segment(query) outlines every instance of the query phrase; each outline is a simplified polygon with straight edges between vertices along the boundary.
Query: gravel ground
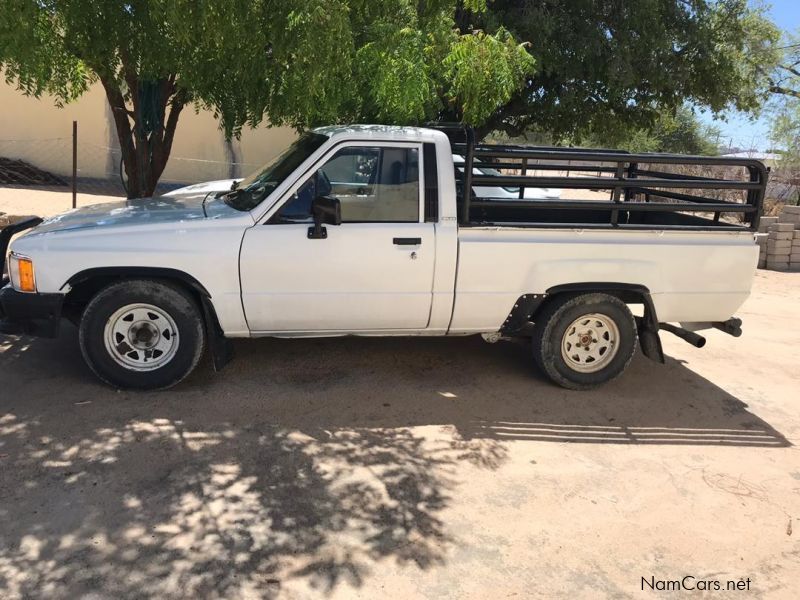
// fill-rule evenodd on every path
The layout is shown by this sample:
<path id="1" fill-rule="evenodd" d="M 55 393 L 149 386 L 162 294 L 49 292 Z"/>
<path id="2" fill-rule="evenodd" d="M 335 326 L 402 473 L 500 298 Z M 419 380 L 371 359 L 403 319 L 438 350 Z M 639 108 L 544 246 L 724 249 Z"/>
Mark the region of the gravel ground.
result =
<path id="1" fill-rule="evenodd" d="M 236 343 L 237 359 L 218 375 L 207 364 L 175 390 L 158 393 L 120 393 L 97 383 L 81 361 L 74 328 L 66 326 L 59 340 L 0 338 L 0 598 L 377 598 L 523 598 L 527 597 L 620 598 L 659 594 L 642 583 L 684 579 L 734 581 L 750 588 L 739 597 L 796 598 L 800 563 L 800 440 L 798 340 L 800 336 L 800 274 L 758 272 L 753 295 L 740 312 L 746 333 L 738 340 L 712 330 L 702 351 L 664 333 L 667 364 L 660 367 L 639 356 L 621 379 L 595 392 L 575 393 L 552 386 L 534 370 L 527 346 L 516 343 L 487 344 L 478 338 L 398 339 L 246 340 Z"/>

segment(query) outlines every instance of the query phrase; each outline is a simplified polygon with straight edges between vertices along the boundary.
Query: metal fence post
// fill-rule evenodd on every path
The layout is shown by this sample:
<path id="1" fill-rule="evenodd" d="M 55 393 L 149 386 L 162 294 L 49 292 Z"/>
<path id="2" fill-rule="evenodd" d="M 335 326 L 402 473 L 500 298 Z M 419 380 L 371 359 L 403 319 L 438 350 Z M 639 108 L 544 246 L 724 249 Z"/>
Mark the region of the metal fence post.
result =
<path id="1" fill-rule="evenodd" d="M 77 207 L 77 139 L 78 125 L 77 121 L 73 121 L 72 126 L 72 207 L 73 209 Z"/>

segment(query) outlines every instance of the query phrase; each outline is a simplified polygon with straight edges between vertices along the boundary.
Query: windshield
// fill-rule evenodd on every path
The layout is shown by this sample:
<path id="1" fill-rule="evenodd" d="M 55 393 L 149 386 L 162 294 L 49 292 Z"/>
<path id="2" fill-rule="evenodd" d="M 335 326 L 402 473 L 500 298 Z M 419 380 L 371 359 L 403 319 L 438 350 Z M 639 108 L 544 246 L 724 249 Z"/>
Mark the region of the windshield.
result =
<path id="1" fill-rule="evenodd" d="M 304 134 L 280 155 L 240 182 L 236 189 L 225 195 L 225 203 L 238 210 L 247 211 L 254 209 L 259 204 L 302 164 L 308 157 L 328 140 L 327 136 L 310 132 Z"/>

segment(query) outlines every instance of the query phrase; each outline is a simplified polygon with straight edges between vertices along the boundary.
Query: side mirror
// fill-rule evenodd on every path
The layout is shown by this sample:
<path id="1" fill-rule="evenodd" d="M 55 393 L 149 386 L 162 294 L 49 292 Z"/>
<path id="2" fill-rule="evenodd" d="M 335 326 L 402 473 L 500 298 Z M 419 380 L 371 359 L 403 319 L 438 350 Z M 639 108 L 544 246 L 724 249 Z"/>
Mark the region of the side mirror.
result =
<path id="1" fill-rule="evenodd" d="M 327 224 L 337 226 L 341 224 L 341 205 L 339 199 L 328 196 L 318 196 L 312 201 L 311 210 L 314 222 L 314 226 L 308 229 L 308 239 L 323 239 L 327 238 L 327 231 L 323 224 Z"/>

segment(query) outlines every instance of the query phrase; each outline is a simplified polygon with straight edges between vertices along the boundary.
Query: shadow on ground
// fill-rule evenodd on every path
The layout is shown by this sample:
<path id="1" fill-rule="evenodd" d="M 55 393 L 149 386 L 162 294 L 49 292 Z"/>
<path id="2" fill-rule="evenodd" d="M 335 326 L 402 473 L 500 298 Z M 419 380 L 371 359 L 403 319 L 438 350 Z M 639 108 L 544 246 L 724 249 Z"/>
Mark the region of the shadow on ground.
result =
<path id="1" fill-rule="evenodd" d="M 191 597 L 278 593 L 287 582 L 299 580 L 325 594 L 344 582 L 356 587 L 385 561 L 431 568 L 445 563 L 448 549 L 459 542 L 441 516 L 464 479 L 463 467 L 496 470 L 507 458 L 509 444 L 530 441 L 588 443 L 722 445 L 748 447 L 785 447 L 789 442 L 732 395 L 673 360 L 660 367 L 638 358 L 623 379 L 591 393 L 573 393 L 553 386 L 533 372 L 525 345 L 507 343 L 490 346 L 477 339 L 390 339 L 256 340 L 236 343 L 237 359 L 222 374 L 213 375 L 209 365 L 173 391 L 156 393 L 115 392 L 95 382 L 80 359 L 73 329 L 54 341 L 8 338 L 0 344 L 0 587 L 11 596 L 75 596 L 92 592 L 114 597 L 149 596 Z"/>

